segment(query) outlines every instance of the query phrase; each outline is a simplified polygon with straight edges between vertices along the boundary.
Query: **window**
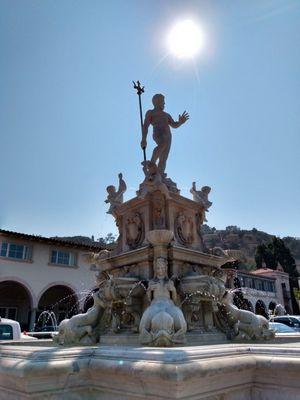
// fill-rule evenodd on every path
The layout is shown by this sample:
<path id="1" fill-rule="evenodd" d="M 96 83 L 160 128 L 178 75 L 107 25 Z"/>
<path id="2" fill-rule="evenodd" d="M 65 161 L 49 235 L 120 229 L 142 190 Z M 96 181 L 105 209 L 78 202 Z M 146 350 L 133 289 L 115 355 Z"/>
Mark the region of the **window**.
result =
<path id="1" fill-rule="evenodd" d="M 293 327 L 299 329 L 300 327 L 300 322 L 297 318 L 291 317 L 290 319 Z"/>
<path id="2" fill-rule="evenodd" d="M 298 328 L 297 329 L 300 327 L 300 325 L 299 321 L 295 318 L 285 317 L 281 317 L 279 318 L 275 317 L 274 320 L 275 322 L 279 322 L 294 328 Z"/>
<path id="3" fill-rule="evenodd" d="M 53 264 L 66 265 L 71 266 L 75 266 L 76 264 L 75 262 L 76 258 L 74 253 L 70 252 L 55 250 L 54 249 L 51 253 L 51 261 L 49 261 Z"/>
<path id="4" fill-rule="evenodd" d="M 12 326 L 4 324 L 1 324 L 0 327 L 0 340 L 12 340 L 13 338 L 13 331 Z"/>
<path id="5" fill-rule="evenodd" d="M 262 281 L 259 279 L 255 279 L 254 281 L 255 289 L 258 290 L 262 290 L 260 291 L 264 290 L 263 281 Z"/>
<path id="6" fill-rule="evenodd" d="M 264 290 L 264 282 L 260 280 L 258 282 L 258 289 L 262 291 Z"/>
<path id="7" fill-rule="evenodd" d="M 269 281 L 268 283 L 267 281 L 267 291 L 271 292 L 275 292 L 275 290 L 274 283 Z"/>
<path id="8" fill-rule="evenodd" d="M 1 245 L 0 256 L 14 259 L 23 260 L 31 260 L 32 256 L 32 248 L 31 246 L 23 245 L 12 243 L 2 242 Z"/>
<path id="9" fill-rule="evenodd" d="M 5 318 L 16 320 L 17 318 L 17 309 L 16 307 L 12 307 L 0 306 L 0 317 Z"/>

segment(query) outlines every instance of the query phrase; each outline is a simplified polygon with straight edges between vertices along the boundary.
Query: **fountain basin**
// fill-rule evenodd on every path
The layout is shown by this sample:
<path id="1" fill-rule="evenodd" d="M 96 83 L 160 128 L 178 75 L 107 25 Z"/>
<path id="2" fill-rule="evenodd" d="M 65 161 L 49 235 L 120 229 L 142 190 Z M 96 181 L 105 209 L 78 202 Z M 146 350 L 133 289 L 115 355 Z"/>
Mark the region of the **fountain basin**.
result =
<path id="1" fill-rule="evenodd" d="M 128 296 L 135 297 L 142 297 L 145 293 L 145 289 L 140 280 L 136 278 L 132 277 L 118 277 L 114 278 L 114 284 L 116 285 L 116 289 L 115 289 L 118 293 L 120 297 L 125 298 L 130 297 Z"/>
<path id="2" fill-rule="evenodd" d="M 0 346 L 0 399 L 12 399 L 16 400 L 48 398 L 52 400 L 64 399 L 103 400 L 145 400 L 150 398 L 158 400 L 184 399 L 253 400 L 260 398 L 266 400 L 296 400 L 300 398 L 300 343 L 278 345 L 270 344 L 230 344 L 174 348 L 153 348 L 109 346 L 76 347 L 66 348 L 15 346 Z"/>
<path id="3" fill-rule="evenodd" d="M 206 275 L 197 275 L 193 276 L 188 276 L 181 279 L 181 289 L 183 293 L 190 296 L 194 294 L 194 295 L 206 297 L 213 297 L 217 299 L 219 297 L 225 292 L 225 287 L 221 283 L 217 284 L 214 281 L 210 280 L 210 277 Z"/>
<path id="4" fill-rule="evenodd" d="M 146 238 L 147 236 L 147 240 L 154 246 L 163 245 L 163 244 L 167 245 L 168 244 L 173 240 L 174 236 L 173 232 L 169 230 L 161 229 L 159 230 L 153 230 L 148 232 Z"/>

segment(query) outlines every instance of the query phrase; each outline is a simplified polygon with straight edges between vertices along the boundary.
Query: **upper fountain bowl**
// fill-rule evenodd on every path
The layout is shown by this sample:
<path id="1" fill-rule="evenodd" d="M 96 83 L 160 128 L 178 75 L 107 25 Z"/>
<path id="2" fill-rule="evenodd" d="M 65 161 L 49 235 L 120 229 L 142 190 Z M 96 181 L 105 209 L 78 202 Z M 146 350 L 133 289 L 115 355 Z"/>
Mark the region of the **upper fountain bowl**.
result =
<path id="1" fill-rule="evenodd" d="M 166 230 L 162 229 L 160 230 L 153 230 L 148 232 L 146 237 L 150 244 L 155 245 L 161 245 L 165 244 L 166 245 L 170 243 L 173 240 L 174 236 L 173 232 L 169 230 Z"/>

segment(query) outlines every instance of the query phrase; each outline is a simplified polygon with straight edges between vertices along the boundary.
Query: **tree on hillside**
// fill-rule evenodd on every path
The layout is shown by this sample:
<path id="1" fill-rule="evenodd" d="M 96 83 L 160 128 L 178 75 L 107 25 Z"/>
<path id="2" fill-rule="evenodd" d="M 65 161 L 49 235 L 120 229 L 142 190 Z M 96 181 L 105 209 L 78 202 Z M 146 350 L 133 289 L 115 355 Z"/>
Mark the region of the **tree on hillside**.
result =
<path id="1" fill-rule="evenodd" d="M 275 237 L 274 236 L 272 243 L 274 255 L 286 273 L 287 272 L 292 277 L 298 278 L 298 272 L 297 272 L 295 260 L 290 251 L 288 247 L 287 247 L 282 239 Z"/>
<path id="2" fill-rule="evenodd" d="M 291 253 L 289 249 L 285 244 L 283 240 L 279 238 L 274 236 L 271 242 L 266 245 L 264 244 L 257 246 L 255 257 L 257 268 L 261 268 L 263 261 L 268 268 L 275 269 L 277 268 L 278 263 L 282 266 L 283 270 L 287 273 L 293 278 L 298 278 L 299 275 L 297 271 L 296 266 L 295 260 Z"/>
<path id="3" fill-rule="evenodd" d="M 295 259 L 300 259 L 300 240 L 299 238 L 291 237 L 287 236 L 289 237 L 285 237 L 282 239 L 287 247 L 289 248 Z"/>
<path id="4" fill-rule="evenodd" d="M 299 288 L 298 278 L 299 276 L 296 266 L 295 260 L 291 253 L 289 249 L 285 244 L 283 240 L 277 237 L 273 237 L 270 243 L 257 246 L 255 255 L 256 267 L 261 268 L 264 262 L 268 268 L 276 269 L 279 263 L 285 272 L 289 274 L 289 279 L 291 291 L 291 296 L 294 313 L 299 313 L 299 307 L 295 297 L 294 289 L 298 290 Z"/>
<path id="5" fill-rule="evenodd" d="M 213 226 L 212 228 L 207 225 L 208 224 L 203 224 L 201 228 L 202 234 L 211 234 L 215 232 L 216 230 L 215 226 L 214 228 Z"/>
<path id="6" fill-rule="evenodd" d="M 235 225 L 232 225 L 228 226 L 224 229 L 227 231 L 232 232 L 236 232 L 240 231 L 240 227 L 239 227 Z"/>
<path id="7" fill-rule="evenodd" d="M 257 246 L 256 250 L 255 255 L 256 268 L 258 269 L 263 267 L 263 262 L 265 263 L 268 268 L 276 270 L 275 269 L 277 268 L 278 262 L 273 252 L 273 248 L 271 243 L 267 244 L 269 245 L 262 244 Z"/>
<path id="8" fill-rule="evenodd" d="M 97 239 L 98 242 L 104 245 L 110 244 L 114 244 L 116 241 L 116 236 L 112 233 L 108 233 L 105 238 L 101 237 Z"/>

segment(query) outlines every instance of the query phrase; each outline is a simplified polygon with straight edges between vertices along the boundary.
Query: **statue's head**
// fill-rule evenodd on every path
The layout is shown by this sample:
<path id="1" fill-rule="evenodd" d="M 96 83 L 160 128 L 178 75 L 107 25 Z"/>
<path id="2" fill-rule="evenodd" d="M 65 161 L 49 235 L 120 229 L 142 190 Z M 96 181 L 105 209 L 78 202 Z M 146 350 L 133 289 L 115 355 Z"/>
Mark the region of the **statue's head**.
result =
<path id="1" fill-rule="evenodd" d="M 202 192 L 206 194 L 209 194 L 211 190 L 212 189 L 208 186 L 203 186 L 201 189 Z"/>
<path id="2" fill-rule="evenodd" d="M 165 105 L 165 99 L 163 95 L 161 94 L 155 94 L 152 99 L 152 102 L 155 108 L 159 108 L 159 109 L 163 110 Z"/>
<path id="3" fill-rule="evenodd" d="M 162 257 L 158 257 L 156 260 L 154 273 L 155 277 L 160 279 L 167 278 L 167 261 L 166 259 Z"/>
<path id="4" fill-rule="evenodd" d="M 107 186 L 106 191 L 107 189 L 108 194 L 114 194 L 116 193 L 116 189 L 114 185 L 109 185 L 111 186 Z"/>

